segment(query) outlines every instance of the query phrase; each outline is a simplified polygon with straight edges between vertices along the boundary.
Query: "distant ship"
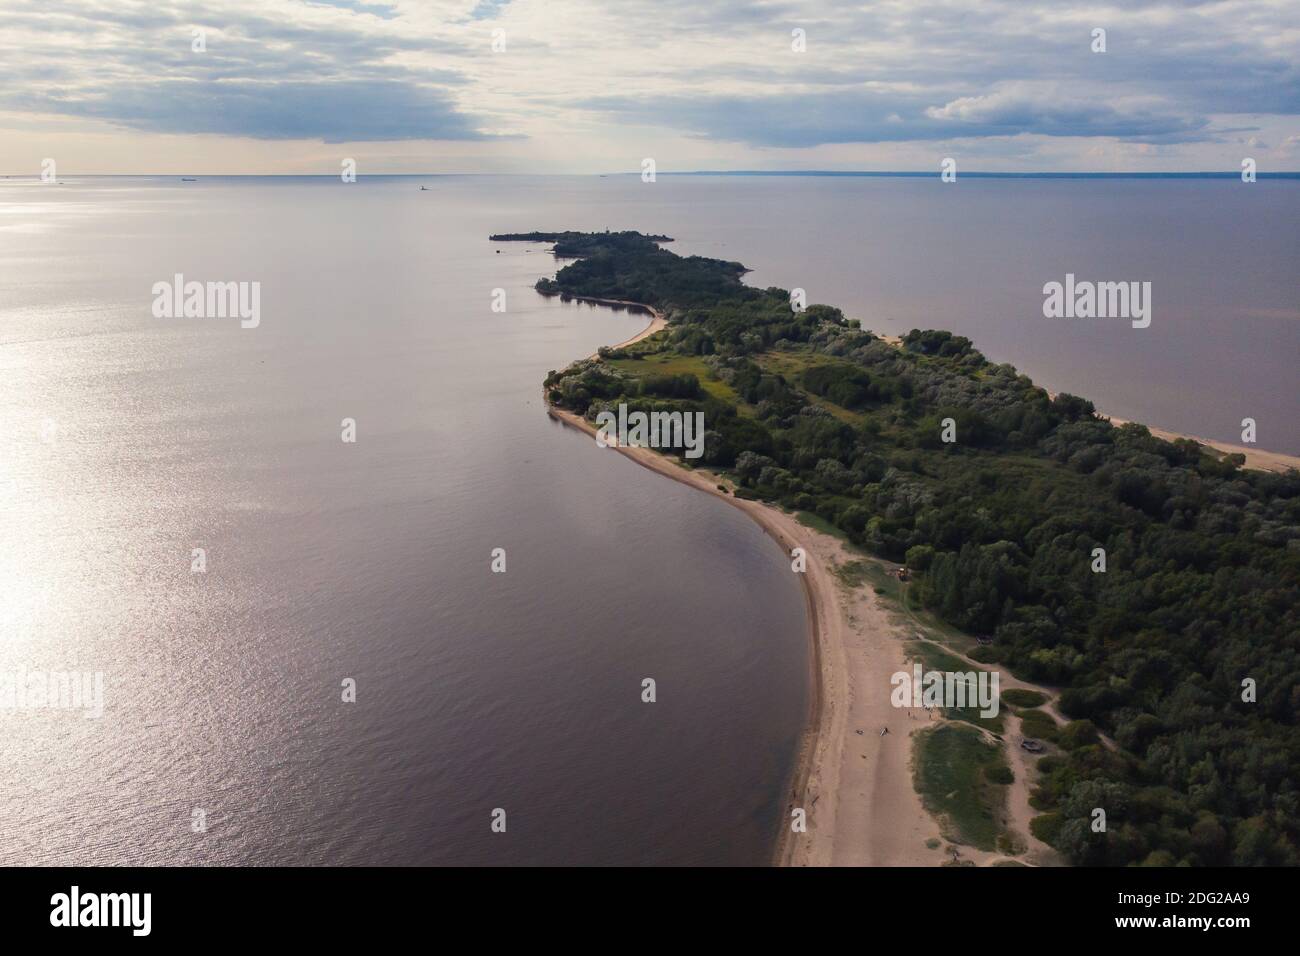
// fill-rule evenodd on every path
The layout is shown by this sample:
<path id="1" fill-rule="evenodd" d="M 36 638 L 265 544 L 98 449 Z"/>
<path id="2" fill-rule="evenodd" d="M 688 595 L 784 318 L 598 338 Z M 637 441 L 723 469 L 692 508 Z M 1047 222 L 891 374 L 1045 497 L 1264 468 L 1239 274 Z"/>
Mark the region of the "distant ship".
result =
<path id="1" fill-rule="evenodd" d="M 193 182 L 197 181 L 197 178 L 182 177 L 181 182 Z"/>

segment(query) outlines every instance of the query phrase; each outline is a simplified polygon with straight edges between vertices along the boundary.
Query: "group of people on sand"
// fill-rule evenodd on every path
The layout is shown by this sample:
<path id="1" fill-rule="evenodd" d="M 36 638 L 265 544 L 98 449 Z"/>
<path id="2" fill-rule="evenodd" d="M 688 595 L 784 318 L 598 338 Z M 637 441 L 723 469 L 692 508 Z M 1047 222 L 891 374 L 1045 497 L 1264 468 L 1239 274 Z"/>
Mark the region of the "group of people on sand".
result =
<path id="1" fill-rule="evenodd" d="M 923 705 L 926 710 L 926 717 L 932 721 L 935 719 L 935 710 L 929 704 Z M 918 715 L 911 713 L 911 708 L 907 708 L 907 719 L 914 722 Z M 880 736 L 883 736 L 889 732 L 889 727 L 880 727 Z M 857 734 L 861 734 L 861 729 Z"/>

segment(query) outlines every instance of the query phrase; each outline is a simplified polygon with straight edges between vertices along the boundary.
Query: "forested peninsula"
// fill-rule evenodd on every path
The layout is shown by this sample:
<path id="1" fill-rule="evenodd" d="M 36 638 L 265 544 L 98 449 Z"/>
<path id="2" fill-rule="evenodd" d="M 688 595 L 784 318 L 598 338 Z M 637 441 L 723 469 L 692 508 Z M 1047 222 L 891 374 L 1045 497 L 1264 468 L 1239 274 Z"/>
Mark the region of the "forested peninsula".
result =
<path id="1" fill-rule="evenodd" d="M 703 411 L 707 427 L 702 465 L 734 479 L 735 493 L 827 521 L 859 548 L 909 568 L 911 599 L 982 642 L 970 656 L 1033 682 L 1062 688 L 1058 707 L 1074 723 L 1056 740 L 1061 752 L 1040 759 L 1032 832 L 1076 863 L 1095 865 L 1294 865 L 1300 861 L 1300 739 L 1295 726 L 1300 703 L 1300 473 L 1244 470 L 1240 456 L 1220 455 L 1190 440 L 1163 441 L 1138 424 L 1112 425 L 1085 398 L 1045 391 L 1009 365 L 991 363 L 962 335 L 919 329 L 889 343 L 827 304 L 794 311 L 787 289 L 747 287 L 741 263 L 669 253 L 662 235 L 560 232 L 499 235 L 491 238 L 552 242 L 558 257 L 575 259 L 536 286 L 541 294 L 645 303 L 667 317 L 667 329 L 625 349 L 610 349 L 545 377 L 547 401 L 589 419 L 622 403 L 637 411 Z M 1110 825 L 1100 834 L 1089 826 L 1094 808 L 1105 807 Z"/>

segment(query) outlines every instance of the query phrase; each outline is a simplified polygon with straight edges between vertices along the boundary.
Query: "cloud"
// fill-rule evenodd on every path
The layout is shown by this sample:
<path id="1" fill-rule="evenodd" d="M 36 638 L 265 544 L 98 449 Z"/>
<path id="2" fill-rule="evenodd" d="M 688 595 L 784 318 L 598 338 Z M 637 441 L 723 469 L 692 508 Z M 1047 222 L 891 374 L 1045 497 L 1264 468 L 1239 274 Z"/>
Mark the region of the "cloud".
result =
<path id="1" fill-rule="evenodd" d="M 386 80 L 354 80 L 330 82 L 262 82 L 243 80 L 196 83 L 173 80 L 142 84 L 116 84 L 102 94 L 83 96 L 68 102 L 53 97 L 30 100 L 29 104 L 44 112 L 70 114 L 112 122 L 132 129 L 169 134 L 213 134 L 268 139 L 316 139 L 327 143 L 410 140 L 460 140 L 485 138 L 470 118 L 459 112 L 442 91 Z"/>
<path id="2" fill-rule="evenodd" d="M 49 113 L 97 120 L 129 129 L 168 134 L 212 134 L 261 139 L 305 139 L 330 143 L 390 140 L 485 140 L 481 119 L 457 104 L 456 93 L 467 81 L 457 66 L 465 48 L 446 38 L 411 36 L 387 21 L 398 14 L 393 4 L 341 0 L 262 7 L 233 5 L 223 12 L 137 4 L 108 8 L 66 0 L 27 5 L 24 27 L 36 43 L 15 43 L 12 51 L 0 47 L 0 110 Z M 416 62 L 432 53 L 440 59 L 437 67 Z M 202 50 L 194 50 L 195 31 L 202 31 Z"/>
<path id="3" fill-rule="evenodd" d="M 495 19 L 509 4 L 512 0 L 478 0 L 469 15 L 472 20 Z"/>
<path id="4" fill-rule="evenodd" d="M 1300 4 L 1278 0 L 1140 0 L 1124 5 L 1088 6 L 1051 0 L 886 0 L 866 5 L 778 0 L 626 0 L 611 5 L 585 0 L 214 0 L 199 6 L 172 0 L 11 0 L 0 42 L 0 112 L 45 113 L 149 132 L 328 141 L 431 140 L 482 141 L 524 135 L 549 155 L 614 155 L 668 138 L 710 156 L 754 157 L 756 150 L 857 150 L 858 144 L 919 144 L 955 139 L 994 158 L 1032 161 L 1025 138 L 1063 163 L 1068 153 L 1086 160 L 1100 143 L 1123 148 L 1108 155 L 1132 156 L 1141 144 L 1172 147 L 1238 142 L 1242 133 L 1281 144 L 1300 113 Z M 508 52 L 492 53 L 490 31 L 498 22 L 509 30 Z M 1107 29 L 1107 53 L 1091 52 L 1091 32 L 1097 26 Z M 194 28 L 207 29 L 207 52 L 189 50 Z M 791 49 L 791 30 L 805 30 L 806 51 Z"/>
<path id="5" fill-rule="evenodd" d="M 959 97 L 941 106 L 926 108 L 925 113 L 948 136 L 1003 136 L 1030 133 L 1041 135 L 1081 137 L 1102 136 L 1137 142 L 1183 142 L 1210 138 L 1208 118 L 1202 116 L 1181 114 L 1158 105 L 1121 100 L 1111 103 L 1075 97 L 1054 87 L 1036 89 L 1013 85 L 984 95 Z"/>
<path id="6" fill-rule="evenodd" d="M 360 13 L 365 13 L 385 19 L 393 19 L 399 15 L 396 5 L 379 2 L 365 2 L 365 0 L 304 0 L 310 6 L 325 6 L 345 9 Z"/>
<path id="7" fill-rule="evenodd" d="M 580 106 L 623 123 L 685 131 L 698 138 L 763 147 L 808 148 L 831 144 L 918 142 L 1026 136 L 1158 144 L 1217 142 L 1243 125 L 1222 122 L 1228 116 L 1300 115 L 1300 5 L 1237 0 L 1197 3 L 1149 0 L 1121 7 L 1093 7 L 1027 0 L 994 0 L 961 6 L 926 0 L 851 8 L 825 4 L 781 11 L 786 20 L 721 26 L 718 5 L 710 5 L 714 33 L 695 42 L 697 34 L 678 27 L 693 5 L 685 0 L 665 0 L 666 33 L 651 30 L 646 45 L 676 68 L 657 90 L 582 96 Z M 807 52 L 792 52 L 788 40 L 791 26 L 806 27 Z M 1108 52 L 1092 52 L 1092 30 L 1099 25 L 1108 29 Z"/>
<path id="8" fill-rule="evenodd" d="M 634 99 L 596 96 L 583 101 L 584 108 L 616 115 L 625 121 L 690 130 L 697 135 L 767 147 L 797 148 L 840 143 L 881 143 L 1013 136 L 1028 134 L 1063 137 L 1113 137 L 1132 142 L 1190 142 L 1214 138 L 1208 118 L 1168 111 L 1144 104 L 1110 104 L 1012 92 L 955 98 L 939 106 L 927 106 L 921 96 L 893 93 L 835 90 L 804 97 L 682 97 Z"/>

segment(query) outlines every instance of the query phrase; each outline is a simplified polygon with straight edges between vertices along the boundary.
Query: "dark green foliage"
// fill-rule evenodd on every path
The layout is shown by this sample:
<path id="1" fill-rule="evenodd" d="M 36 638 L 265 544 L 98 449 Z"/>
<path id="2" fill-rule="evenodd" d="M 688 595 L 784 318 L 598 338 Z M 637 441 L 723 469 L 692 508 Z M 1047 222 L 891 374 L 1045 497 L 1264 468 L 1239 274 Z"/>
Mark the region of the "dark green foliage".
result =
<path id="1" fill-rule="evenodd" d="M 1000 696 L 1002 701 L 1017 707 L 1032 708 L 1037 707 L 1044 703 L 1046 699 L 1044 695 L 1036 691 L 1017 688 L 1012 688 L 1000 691 Z"/>
<path id="2" fill-rule="evenodd" d="M 856 409 L 866 404 L 869 399 L 877 396 L 872 394 L 870 377 L 863 371 L 850 366 L 832 365 L 810 367 L 801 378 L 803 387 L 814 394 L 828 398 L 836 404 L 847 409 Z"/>
<path id="3" fill-rule="evenodd" d="M 968 338 L 954 335 L 948 331 L 936 330 L 914 330 L 903 337 L 902 342 L 905 349 L 925 355 L 948 357 L 963 356 L 972 352 L 972 343 Z"/>
<path id="4" fill-rule="evenodd" d="M 1062 749 L 1069 751 L 1097 743 L 1098 737 L 1096 729 L 1090 721 L 1086 720 L 1071 721 L 1060 729 L 1057 742 Z"/>
<path id="5" fill-rule="evenodd" d="M 1014 775 L 1010 767 L 1004 764 L 994 764 L 985 767 L 984 774 L 987 780 L 993 784 L 1002 785 L 1009 785 L 1014 782 Z"/>
<path id="6" fill-rule="evenodd" d="M 1021 728 L 1022 734 L 1026 737 L 1044 740 L 1055 743 L 1059 740 L 1059 731 L 1055 722 L 1050 715 L 1040 710 L 1034 709 L 1027 709 L 1020 712 L 1022 720 Z"/>
<path id="7" fill-rule="evenodd" d="M 698 379 L 694 374 L 683 375 L 651 375 L 640 379 L 640 394 L 650 396 L 657 396 L 675 398 L 697 398 L 701 396 L 701 391 Z"/>

